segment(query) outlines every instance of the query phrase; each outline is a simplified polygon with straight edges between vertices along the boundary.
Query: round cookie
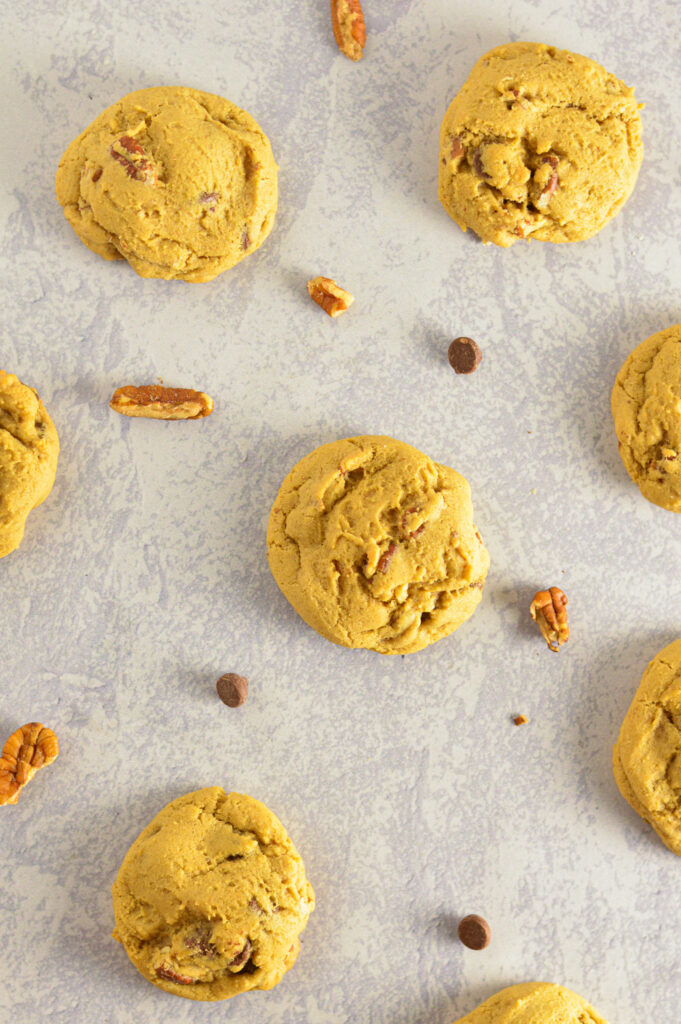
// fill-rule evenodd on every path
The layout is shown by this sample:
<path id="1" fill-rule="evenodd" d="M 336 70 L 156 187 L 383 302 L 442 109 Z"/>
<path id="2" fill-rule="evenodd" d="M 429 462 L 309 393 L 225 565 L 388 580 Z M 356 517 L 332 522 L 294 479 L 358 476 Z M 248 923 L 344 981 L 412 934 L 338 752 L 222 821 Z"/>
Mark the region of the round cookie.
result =
<path id="1" fill-rule="evenodd" d="M 575 242 L 594 235 L 615 215 L 633 190 L 642 158 L 641 121 L 633 91 L 587 57 L 538 43 L 515 42 L 492 49 L 478 61 L 448 109 L 442 122 L 438 196 L 447 211 L 464 232 L 469 227 L 484 241 L 507 247 L 524 237 L 553 242 Z"/>
<path id="2" fill-rule="evenodd" d="M 501 990 L 454 1024 L 608 1024 L 581 996 L 568 989 L 553 983 L 530 982 L 511 986 Z"/>
<path id="3" fill-rule="evenodd" d="M 360 436 L 323 445 L 301 460 L 285 478 L 270 514 L 267 537 L 269 565 L 279 587 L 301 617 L 329 641 L 352 648 L 367 648 L 383 654 L 403 654 L 417 651 L 453 632 L 471 616 L 480 600 L 490 558 L 474 525 L 470 486 L 456 471 L 435 463 L 414 447 L 386 436 Z"/>
<path id="4" fill-rule="evenodd" d="M 219 1001 L 251 989 L 272 989 L 297 959 L 300 935 L 314 907 L 314 894 L 306 878 L 303 863 L 280 821 L 260 801 L 213 786 L 182 796 L 165 807 L 140 834 L 127 853 L 112 888 L 116 926 L 113 937 L 120 941 L 136 968 L 153 984 L 171 994 L 202 1001 Z"/>
<path id="5" fill-rule="evenodd" d="M 25 522 L 29 513 L 46 499 L 52 488 L 55 479 L 59 450 L 59 441 L 56 429 L 36 391 L 25 385 L 14 375 L 0 371 L 0 558 L 9 554 L 19 547 L 24 534 Z"/>
<path id="6" fill-rule="evenodd" d="M 667 847 L 681 856 L 681 638 L 661 650 L 647 666 L 630 707 L 624 719 L 613 753 L 613 771 L 620 792 L 638 814 L 653 827 Z"/>
<path id="7" fill-rule="evenodd" d="M 644 496 L 651 502 L 668 510 L 681 512 L 681 323 L 653 335 L 640 344 L 627 358 L 617 375 L 611 398 L 611 405 L 621 458 L 629 474 Z"/>
<path id="8" fill-rule="evenodd" d="M 68 147 L 59 164 L 56 179 L 57 197 L 72 228 L 90 249 L 109 260 L 125 259 L 141 277 L 209 281 L 257 249 L 271 231 L 277 206 L 277 168 L 268 139 L 250 115 L 219 96 L 184 87 L 154 87 L 133 92 L 103 112 Z"/>

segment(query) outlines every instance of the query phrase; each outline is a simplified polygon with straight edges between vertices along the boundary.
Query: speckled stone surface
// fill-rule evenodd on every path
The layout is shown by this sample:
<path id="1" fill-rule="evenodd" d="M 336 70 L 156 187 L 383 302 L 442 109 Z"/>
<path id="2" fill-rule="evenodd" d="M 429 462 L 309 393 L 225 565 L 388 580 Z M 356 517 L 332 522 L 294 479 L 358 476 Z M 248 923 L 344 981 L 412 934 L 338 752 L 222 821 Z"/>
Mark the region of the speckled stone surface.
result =
<path id="1" fill-rule="evenodd" d="M 335 49 L 326 0 L 81 3 L 64 11 L 46 0 L 16 0 L 4 14 L 0 80 L 3 96 L 0 238 L 1 364 L 38 388 L 60 432 L 62 451 L 53 495 L 30 518 L 22 548 L 0 564 L 0 734 L 37 718 L 57 731 L 62 753 L 0 817 L 2 964 L 0 1022 L 48 1019 L 54 1024 L 185 1024 L 218 1019 L 240 1024 L 448 1024 L 504 985 L 532 979 L 560 981 L 586 997 L 611 1024 L 679 1024 L 681 863 L 619 797 L 610 769 L 610 749 L 646 663 L 681 632 L 679 518 L 644 502 L 619 460 L 609 409 L 611 384 L 626 354 L 645 337 L 681 319 L 681 127 L 676 2 L 625 0 L 577 5 L 486 0 L 364 0 L 369 37 L 363 62 L 351 64 Z M 325 441 L 357 433 L 390 433 L 467 476 L 492 565 L 482 605 L 462 630 L 420 654 L 394 659 L 332 647 L 303 624 L 276 588 L 265 559 L 266 516 L 284 474 L 302 455 Z M 636 88 L 644 110 L 645 161 L 633 196 L 617 219 L 590 242 L 487 248 L 452 224 L 437 200 L 438 133 L 443 112 L 481 52 L 511 39 L 535 39 L 586 53 Z M 280 213 L 273 233 L 259 252 L 209 285 L 151 282 L 89 253 L 67 225 L 52 191 L 57 162 L 67 143 L 105 107 L 136 87 L 178 83 L 220 93 L 252 113 L 268 134 L 281 169 Z M 156 991 L 137 974 L 112 938 L 111 884 L 130 841 L 164 804 L 185 791 L 212 784 L 251 793 L 280 815 L 303 856 L 318 899 L 298 962 L 275 990 L 199 1007 Z M 216 412 L 204 422 L 168 424 L 119 418 L 106 405 L 115 386 L 157 379 L 210 392 Z M 551 655 L 527 614 L 535 588 L 559 584 L 569 596 L 571 643 Z M 318 273 L 333 277 L 357 297 L 352 309 L 335 323 L 309 301 L 304 282 Z M 474 376 L 457 378 L 447 363 L 447 345 L 456 334 L 476 338 L 485 356 Z M 483 952 L 466 951 L 455 937 L 458 917 L 480 913 L 493 925 L 492 945 Z M 250 699 L 236 711 L 220 704 L 214 680 L 230 670 L 250 677 Z M 531 721 L 517 729 L 510 718 L 521 711 Z"/>

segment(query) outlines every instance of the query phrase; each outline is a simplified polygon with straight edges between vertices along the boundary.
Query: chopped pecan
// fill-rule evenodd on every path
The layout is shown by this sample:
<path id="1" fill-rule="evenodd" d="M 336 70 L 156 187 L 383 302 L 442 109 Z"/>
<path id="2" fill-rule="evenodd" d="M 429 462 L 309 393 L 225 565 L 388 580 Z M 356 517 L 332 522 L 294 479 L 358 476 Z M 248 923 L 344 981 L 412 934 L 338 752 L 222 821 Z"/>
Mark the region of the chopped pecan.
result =
<path id="1" fill-rule="evenodd" d="M 391 542 L 386 550 L 381 557 L 378 562 L 376 571 L 383 573 L 387 571 L 389 564 L 397 548 L 397 544 L 395 542 Z"/>
<path id="2" fill-rule="evenodd" d="M 452 145 L 450 155 L 450 160 L 457 160 L 465 155 L 465 148 L 460 137 L 452 137 Z"/>
<path id="3" fill-rule="evenodd" d="M 360 0 L 331 0 L 331 13 L 333 32 L 340 51 L 350 59 L 354 61 L 360 60 L 363 55 L 363 50 L 366 40 L 366 26 Z"/>
<path id="4" fill-rule="evenodd" d="M 348 309 L 354 301 L 354 296 L 338 286 L 334 280 L 319 276 L 307 282 L 307 290 L 311 297 L 330 317 L 335 318 Z"/>
<path id="5" fill-rule="evenodd" d="M 551 166 L 551 173 L 548 180 L 535 204 L 538 208 L 544 207 L 549 203 L 555 192 L 558 184 L 558 158 L 553 155 L 547 155 L 542 157 L 541 164 Z"/>
<path id="6" fill-rule="evenodd" d="M 551 587 L 548 591 L 544 590 L 536 593 L 531 603 L 530 610 L 531 617 L 536 621 L 545 640 L 552 651 L 557 652 L 560 646 L 567 642 L 569 638 L 566 607 L 568 599 L 561 589 L 557 587 Z"/>
<path id="7" fill-rule="evenodd" d="M 162 963 L 154 969 L 156 974 L 160 979 L 168 980 L 180 984 L 186 985 L 195 983 L 198 979 L 185 975 L 183 975 L 174 970 L 166 963 Z"/>
<path id="8" fill-rule="evenodd" d="M 489 180 L 491 179 L 491 175 L 485 171 L 482 159 L 482 146 L 478 146 L 474 152 L 473 157 L 473 167 L 479 177 Z"/>
<path id="9" fill-rule="evenodd" d="M 21 727 L 5 743 L 0 760 L 0 804 L 17 804 L 22 787 L 27 784 L 39 769 L 51 764 L 58 757 L 59 749 L 57 738 L 53 731 L 39 723 L 34 722 Z"/>
<path id="10" fill-rule="evenodd" d="M 122 386 L 115 391 L 109 403 L 112 409 L 121 414 L 134 417 L 144 417 L 168 420 L 195 419 L 206 417 L 213 411 L 213 400 L 204 393 L 188 389 L 166 387 L 158 385 Z"/>
<path id="11" fill-rule="evenodd" d="M 130 178 L 152 185 L 156 185 L 157 179 L 156 170 L 153 164 L 148 159 L 145 150 L 135 139 L 128 135 L 124 135 L 109 147 L 110 155 L 124 167 L 127 174 Z"/>

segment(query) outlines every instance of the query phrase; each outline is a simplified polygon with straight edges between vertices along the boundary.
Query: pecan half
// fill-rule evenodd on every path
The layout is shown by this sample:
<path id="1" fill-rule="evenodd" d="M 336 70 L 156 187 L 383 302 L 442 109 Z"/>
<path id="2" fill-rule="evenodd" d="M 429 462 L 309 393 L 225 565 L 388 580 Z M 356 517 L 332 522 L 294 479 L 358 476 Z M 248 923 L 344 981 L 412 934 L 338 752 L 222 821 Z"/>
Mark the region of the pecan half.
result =
<path id="1" fill-rule="evenodd" d="M 39 723 L 35 722 L 20 727 L 5 743 L 0 760 L 0 804 L 17 804 L 22 787 L 27 784 L 39 769 L 52 763 L 58 755 L 59 749 L 57 738 L 53 731 Z"/>
<path id="2" fill-rule="evenodd" d="M 345 312 L 354 301 L 354 296 L 338 286 L 334 280 L 324 277 L 318 276 L 307 282 L 307 289 L 310 296 L 330 317 L 334 318 Z"/>
<path id="3" fill-rule="evenodd" d="M 113 410 L 123 415 L 135 417 L 144 417 L 168 420 L 195 419 L 206 417 L 213 411 L 213 400 L 204 393 L 188 389 L 172 388 L 156 385 L 139 386 L 122 386 L 115 391 L 109 403 Z"/>
<path id="4" fill-rule="evenodd" d="M 124 135 L 110 146 L 109 151 L 112 157 L 124 167 L 127 174 L 130 178 L 152 185 L 156 185 L 157 179 L 156 170 L 153 164 L 148 159 L 145 150 L 135 139 L 128 135 Z"/>
<path id="5" fill-rule="evenodd" d="M 331 13 L 333 32 L 340 51 L 351 60 L 357 61 L 363 57 L 363 50 L 366 40 L 366 26 L 360 0 L 331 0 Z"/>
<path id="6" fill-rule="evenodd" d="M 536 593 L 530 607 L 530 614 L 533 620 L 536 621 L 543 636 L 551 650 L 557 652 L 560 646 L 567 642 L 569 638 L 569 631 L 566 607 L 568 601 L 567 597 L 559 587 L 551 587 L 548 591 L 544 590 Z"/>

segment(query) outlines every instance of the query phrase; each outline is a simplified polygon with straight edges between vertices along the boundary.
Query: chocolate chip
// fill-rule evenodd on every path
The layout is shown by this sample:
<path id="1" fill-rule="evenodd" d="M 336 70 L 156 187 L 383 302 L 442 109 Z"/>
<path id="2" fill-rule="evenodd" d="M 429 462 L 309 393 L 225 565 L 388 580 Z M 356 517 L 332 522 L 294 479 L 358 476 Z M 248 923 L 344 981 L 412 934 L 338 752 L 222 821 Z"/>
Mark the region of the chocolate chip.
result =
<path id="1" fill-rule="evenodd" d="M 460 337 L 453 340 L 450 345 L 448 351 L 448 358 L 450 364 L 457 374 L 468 374 L 473 372 L 479 365 L 482 359 L 482 353 L 478 345 L 473 339 L 465 337 Z"/>
<path id="2" fill-rule="evenodd" d="M 238 707 L 244 704 L 247 698 L 249 684 L 247 678 L 233 673 L 227 673 L 221 677 L 217 682 L 216 687 L 218 695 L 223 702 L 230 707 Z"/>
<path id="3" fill-rule="evenodd" d="M 491 940 L 491 930 L 489 924 L 480 916 L 473 914 L 465 917 L 459 922 L 458 929 L 458 936 L 461 942 L 468 948 L 474 950 L 481 950 L 487 947 Z"/>

